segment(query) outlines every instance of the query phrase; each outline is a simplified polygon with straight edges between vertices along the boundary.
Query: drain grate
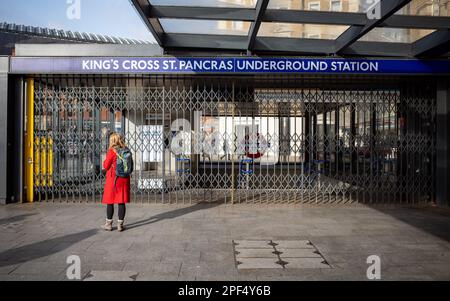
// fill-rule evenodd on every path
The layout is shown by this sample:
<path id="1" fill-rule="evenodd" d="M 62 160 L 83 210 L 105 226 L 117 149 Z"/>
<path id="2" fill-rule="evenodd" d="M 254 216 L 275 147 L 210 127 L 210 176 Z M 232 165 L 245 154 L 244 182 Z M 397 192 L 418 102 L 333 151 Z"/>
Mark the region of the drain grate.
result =
<path id="1" fill-rule="evenodd" d="M 235 259 L 237 269 L 312 269 L 331 268 L 331 267 L 315 246 L 308 240 L 233 240 Z"/>

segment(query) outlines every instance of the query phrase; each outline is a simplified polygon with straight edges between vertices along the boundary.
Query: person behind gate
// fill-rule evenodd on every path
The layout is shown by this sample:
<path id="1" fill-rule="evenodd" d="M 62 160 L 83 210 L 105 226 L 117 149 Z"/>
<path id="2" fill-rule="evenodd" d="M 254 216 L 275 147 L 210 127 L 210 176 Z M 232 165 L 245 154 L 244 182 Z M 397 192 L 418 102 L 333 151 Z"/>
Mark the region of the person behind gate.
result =
<path id="1" fill-rule="evenodd" d="M 131 153 L 126 145 L 123 137 L 117 133 L 111 133 L 109 140 L 109 148 L 104 162 L 103 163 L 103 167 L 106 172 L 106 179 L 102 201 L 102 204 L 107 204 L 107 216 L 105 224 L 101 227 L 108 232 L 113 230 L 113 226 L 114 205 L 118 204 L 118 223 L 117 230 L 120 232 L 124 230 L 124 222 L 126 210 L 126 205 L 130 200 L 130 176 L 133 170 L 133 163 Z"/>

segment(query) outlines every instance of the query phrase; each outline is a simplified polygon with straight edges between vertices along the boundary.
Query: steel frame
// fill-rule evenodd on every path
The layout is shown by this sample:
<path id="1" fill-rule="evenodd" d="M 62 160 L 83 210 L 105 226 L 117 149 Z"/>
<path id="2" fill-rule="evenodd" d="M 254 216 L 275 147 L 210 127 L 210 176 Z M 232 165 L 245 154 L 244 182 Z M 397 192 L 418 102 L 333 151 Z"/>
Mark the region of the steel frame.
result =
<path id="1" fill-rule="evenodd" d="M 359 13 L 267 9 L 268 0 L 259 0 L 255 8 L 198 7 L 150 5 L 148 0 L 133 0 L 132 2 L 161 47 L 168 49 L 199 49 L 245 51 L 249 53 L 285 53 L 338 55 L 367 56 L 425 57 L 446 54 L 450 49 L 450 17 L 413 16 L 395 15 L 393 14 L 412 0 L 402 0 L 382 1 L 381 12 L 381 18 L 376 20 L 369 20 L 365 14 Z M 165 18 L 178 18 L 200 20 L 228 20 L 253 22 L 247 37 L 227 35 L 211 35 L 168 33 L 164 32 L 158 20 Z M 343 34 L 334 40 L 258 37 L 259 25 L 263 22 L 299 23 L 340 25 L 346 25 L 350 26 Z M 361 42 L 357 41 L 375 27 L 409 28 L 420 29 L 436 29 L 436 32 L 413 43 Z"/>

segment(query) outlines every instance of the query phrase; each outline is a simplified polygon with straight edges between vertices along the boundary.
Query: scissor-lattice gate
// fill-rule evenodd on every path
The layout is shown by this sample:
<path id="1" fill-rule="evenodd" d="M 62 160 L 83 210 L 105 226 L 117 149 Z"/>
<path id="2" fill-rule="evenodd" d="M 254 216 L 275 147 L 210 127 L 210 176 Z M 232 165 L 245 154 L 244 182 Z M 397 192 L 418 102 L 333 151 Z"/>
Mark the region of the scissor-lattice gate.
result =
<path id="1" fill-rule="evenodd" d="M 433 201 L 435 180 L 435 98 L 429 83 L 422 79 L 403 81 L 392 80 L 369 84 L 367 80 L 355 78 L 253 77 L 167 77 L 159 76 L 137 77 L 46 77 L 35 78 L 34 126 L 34 191 L 36 199 L 42 201 L 76 201 L 97 202 L 101 200 L 104 177 L 102 165 L 108 146 L 108 134 L 114 130 L 123 133 L 134 156 L 135 170 L 132 179 L 132 201 L 150 203 L 193 203 L 201 201 L 232 203 L 339 203 L 350 202 L 373 203 L 417 203 Z"/>

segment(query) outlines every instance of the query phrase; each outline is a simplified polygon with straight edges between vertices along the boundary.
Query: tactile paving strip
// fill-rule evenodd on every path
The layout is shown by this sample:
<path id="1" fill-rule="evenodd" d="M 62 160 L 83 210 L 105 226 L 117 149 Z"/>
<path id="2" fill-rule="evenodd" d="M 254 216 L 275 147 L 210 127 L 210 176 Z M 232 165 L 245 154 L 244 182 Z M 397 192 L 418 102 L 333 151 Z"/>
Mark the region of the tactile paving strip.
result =
<path id="1" fill-rule="evenodd" d="M 332 268 L 316 247 L 308 240 L 233 240 L 235 259 L 237 269 L 311 269 Z"/>

